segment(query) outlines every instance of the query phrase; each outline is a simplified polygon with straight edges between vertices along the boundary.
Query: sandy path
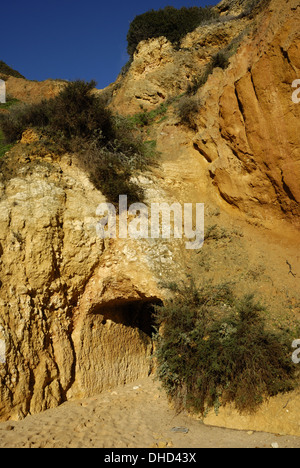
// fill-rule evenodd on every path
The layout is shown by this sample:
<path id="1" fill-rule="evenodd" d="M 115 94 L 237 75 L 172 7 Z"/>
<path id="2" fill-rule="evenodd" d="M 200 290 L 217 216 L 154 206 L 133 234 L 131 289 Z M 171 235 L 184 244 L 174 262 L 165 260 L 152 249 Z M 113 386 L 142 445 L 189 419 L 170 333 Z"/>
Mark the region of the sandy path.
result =
<path id="1" fill-rule="evenodd" d="M 49 410 L 41 414 L 27 417 L 22 421 L 16 422 L 6 422 L 0 424 L 0 448 L 82 448 L 148 448 L 155 447 L 164 448 L 168 447 L 181 448 L 270 448 L 272 443 L 277 443 L 280 448 L 300 448 L 300 438 L 291 436 L 279 436 L 263 433 L 250 433 L 207 426 L 183 414 L 177 415 L 170 408 L 164 393 L 160 391 L 158 383 L 149 378 L 114 390 L 105 392 L 99 396 L 78 401 L 68 402 L 58 408 Z M 190 429 L 187 434 L 172 432 L 172 428 L 181 426 Z"/>

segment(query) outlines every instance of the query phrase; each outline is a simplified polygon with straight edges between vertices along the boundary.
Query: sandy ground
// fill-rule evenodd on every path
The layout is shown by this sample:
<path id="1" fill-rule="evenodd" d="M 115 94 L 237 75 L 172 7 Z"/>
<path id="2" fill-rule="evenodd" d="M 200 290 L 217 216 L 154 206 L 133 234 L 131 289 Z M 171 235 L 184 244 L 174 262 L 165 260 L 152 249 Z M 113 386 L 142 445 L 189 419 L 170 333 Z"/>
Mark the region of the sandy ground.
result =
<path id="1" fill-rule="evenodd" d="M 68 402 L 55 409 L 49 410 L 39 415 L 27 416 L 23 421 L 15 422 L 10 421 L 0 424 L 0 448 L 169 448 L 271 448 L 273 443 L 278 444 L 279 448 L 300 448 L 300 437 L 284 436 L 255 432 L 244 432 L 207 426 L 185 414 L 176 415 L 169 405 L 166 396 L 160 388 L 158 383 L 148 378 L 87 399 Z M 188 433 L 174 432 L 171 429 L 179 427 L 188 429 Z"/>

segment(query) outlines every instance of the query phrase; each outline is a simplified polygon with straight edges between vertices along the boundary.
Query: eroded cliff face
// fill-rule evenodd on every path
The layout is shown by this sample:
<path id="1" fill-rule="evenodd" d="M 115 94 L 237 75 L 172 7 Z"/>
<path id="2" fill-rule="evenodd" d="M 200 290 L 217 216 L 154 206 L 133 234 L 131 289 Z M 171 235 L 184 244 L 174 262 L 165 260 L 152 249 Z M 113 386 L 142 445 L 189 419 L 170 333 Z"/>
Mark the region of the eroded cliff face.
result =
<path id="1" fill-rule="evenodd" d="M 119 77 L 113 87 L 113 94 L 112 107 L 125 115 L 152 109 L 168 99 L 186 92 L 187 87 L 209 61 L 213 54 L 225 47 L 236 37 L 243 32 L 247 24 L 249 24 L 249 19 L 245 18 L 232 21 L 203 26 L 188 35 L 183 39 L 180 47 L 174 47 L 167 39 L 163 37 L 142 41 L 138 47 L 128 73 L 123 77 Z"/>
<path id="2" fill-rule="evenodd" d="M 63 88 L 65 86 L 66 82 L 62 80 L 54 80 L 50 79 L 42 82 L 30 81 L 22 78 L 18 78 L 1 74 L 1 77 L 5 80 L 6 84 L 6 89 L 7 95 L 26 103 L 32 103 L 39 102 L 44 99 L 49 99 L 55 97 Z"/>
<path id="3" fill-rule="evenodd" d="M 97 236 L 96 226 L 99 219 L 96 215 L 97 206 L 105 200 L 89 181 L 87 177 L 68 156 L 59 161 L 27 155 L 32 136 L 30 132 L 11 154 L 15 169 L 10 180 L 2 178 L 1 187 L 0 216 L 1 286 L 0 295 L 0 339 L 6 343 L 6 361 L 0 364 L 0 419 L 20 419 L 29 413 L 33 414 L 58 405 L 67 398 L 93 395 L 108 387 L 147 376 L 151 368 L 152 341 L 151 306 L 160 299 L 160 292 L 157 287 L 158 270 L 154 263 L 161 260 L 162 250 L 151 249 L 151 261 L 146 248 L 137 242 L 110 240 L 104 241 Z"/>
<path id="4" fill-rule="evenodd" d="M 200 99 L 198 115 L 194 115 L 195 127 L 192 132 L 186 132 L 187 156 L 193 160 L 199 159 L 207 176 L 207 193 L 212 183 L 216 189 L 216 193 L 224 207 L 234 207 L 244 216 L 262 221 L 274 222 L 285 219 L 299 228 L 300 175 L 299 130 L 300 106 L 292 103 L 293 80 L 299 79 L 299 3 L 295 0 L 262 2 L 264 9 L 252 10 L 256 13 L 240 17 L 247 2 L 222 1 L 217 8 L 224 15 L 221 23 L 215 23 L 200 27 L 182 41 L 180 50 L 175 50 L 167 40 L 162 38 L 141 42 L 130 69 L 126 76 L 117 83 L 111 106 L 121 112 L 131 114 L 154 108 L 158 104 L 185 91 L 194 77 L 199 77 L 213 54 L 232 44 L 236 51 L 230 58 L 230 65 L 225 71 L 217 67 L 195 97 Z M 178 121 L 174 116 L 158 128 L 157 139 L 161 140 L 161 132 L 171 131 L 176 139 Z M 161 147 L 163 154 L 169 153 L 167 147 Z M 192 156 L 192 147 L 197 153 Z"/>
<path id="5" fill-rule="evenodd" d="M 300 178 L 299 127 L 300 107 L 292 102 L 292 84 L 299 74 L 299 32 L 298 28 L 299 6 L 296 1 L 285 2 L 271 2 L 266 13 L 258 20 L 254 33 L 234 59 L 218 101 L 215 131 L 205 129 L 198 141 L 200 150 L 206 143 L 205 133 L 209 133 L 211 141 L 215 138 L 218 157 L 213 163 L 209 171 L 221 195 L 226 201 L 238 207 L 245 212 L 250 211 L 272 216 L 275 212 L 278 217 L 286 218 L 299 227 Z"/>
<path id="6" fill-rule="evenodd" d="M 206 203 L 206 221 L 227 223 L 216 245 L 206 242 L 207 248 L 190 259 L 182 243 L 161 239 L 136 240 L 124 239 L 101 240 L 96 234 L 97 206 L 105 200 L 70 155 L 39 154 L 38 136 L 29 130 L 9 155 L 10 171 L 2 176 L 0 187 L 0 339 L 6 344 L 6 361 L 0 364 L 0 419 L 17 419 L 58 405 L 66 399 L 89 396 L 116 385 L 147 376 L 152 367 L 151 314 L 153 305 L 164 299 L 166 292 L 160 281 L 179 281 L 197 265 L 196 274 L 208 281 L 235 280 L 241 292 L 249 292 L 249 283 L 271 300 L 278 297 L 288 303 L 288 320 L 295 321 L 300 317 L 300 298 L 296 295 L 299 273 L 299 253 L 294 230 L 287 240 L 277 237 L 260 238 L 253 225 L 288 233 L 289 227 L 299 227 L 299 128 L 300 106 L 292 103 L 292 81 L 300 77 L 298 20 L 300 11 L 297 0 L 271 0 L 268 6 L 256 15 L 227 20 L 226 15 L 241 15 L 243 1 L 224 0 L 219 6 L 224 15 L 224 21 L 199 28 L 184 39 L 178 51 L 165 38 L 141 42 L 128 73 L 109 88 L 114 93 L 110 107 L 124 115 L 152 109 L 172 98 L 178 98 L 201 72 L 213 55 L 234 41 L 236 49 L 227 70 L 215 69 L 195 97 L 201 103 L 192 128 L 187 128 L 180 120 L 173 100 L 164 119 L 147 129 L 149 139 L 155 139 L 161 155 L 158 167 L 143 175 L 137 173 L 137 180 L 145 189 L 147 203 L 155 202 Z M 27 93 L 30 102 L 55 95 L 63 84 L 50 82 L 45 92 L 38 86 Z M 30 82 L 10 78 L 7 85 L 13 96 L 23 100 Z M 237 227 L 246 218 L 252 230 L 239 233 Z M 288 270 L 286 260 L 291 264 L 293 276 Z"/>

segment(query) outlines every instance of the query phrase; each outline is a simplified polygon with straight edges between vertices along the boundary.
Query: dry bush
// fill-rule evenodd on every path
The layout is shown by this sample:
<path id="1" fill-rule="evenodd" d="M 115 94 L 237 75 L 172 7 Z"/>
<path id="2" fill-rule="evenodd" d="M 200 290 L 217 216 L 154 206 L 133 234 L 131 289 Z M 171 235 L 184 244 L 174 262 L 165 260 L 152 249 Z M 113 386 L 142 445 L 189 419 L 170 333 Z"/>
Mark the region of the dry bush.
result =
<path id="1" fill-rule="evenodd" d="M 181 123 L 194 130 L 197 129 L 196 123 L 195 122 L 195 118 L 199 112 L 200 106 L 200 101 L 198 98 L 191 96 L 185 96 L 177 103 L 177 110 L 179 118 Z"/>
<path id="2" fill-rule="evenodd" d="M 296 366 L 291 362 L 290 350 L 291 338 L 287 333 L 268 331 L 264 318 L 265 309 L 250 294 L 237 301 L 228 285 L 197 287 L 193 281 L 186 285 L 172 289 L 175 293 L 173 299 L 168 301 L 162 306 L 156 308 L 156 318 L 159 332 L 156 337 L 156 354 L 158 365 L 158 375 L 164 387 L 177 406 L 178 410 L 186 409 L 195 411 L 204 415 L 209 408 L 218 409 L 221 404 L 233 403 L 240 412 L 253 413 L 266 398 L 294 389 L 296 379 Z"/>

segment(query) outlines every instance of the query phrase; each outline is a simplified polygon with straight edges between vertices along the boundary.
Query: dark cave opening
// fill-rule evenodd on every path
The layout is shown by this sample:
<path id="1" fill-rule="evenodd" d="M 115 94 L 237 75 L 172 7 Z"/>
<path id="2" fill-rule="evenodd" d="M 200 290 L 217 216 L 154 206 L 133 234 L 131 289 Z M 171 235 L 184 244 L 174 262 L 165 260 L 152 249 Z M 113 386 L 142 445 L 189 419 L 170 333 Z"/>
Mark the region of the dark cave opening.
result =
<path id="1" fill-rule="evenodd" d="M 132 328 L 138 329 L 152 339 L 153 335 L 155 332 L 155 307 L 162 305 L 162 301 L 157 298 L 123 301 L 118 301 L 106 304 L 100 308 L 94 309 L 93 314 L 103 315 L 102 324 L 105 325 L 108 319 L 118 324 L 122 324 Z"/>

